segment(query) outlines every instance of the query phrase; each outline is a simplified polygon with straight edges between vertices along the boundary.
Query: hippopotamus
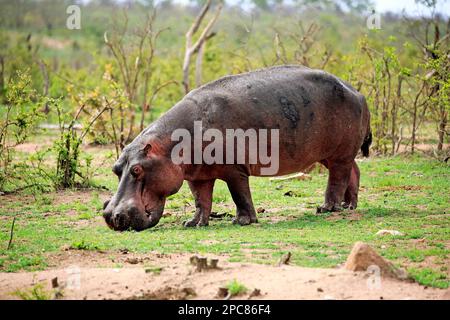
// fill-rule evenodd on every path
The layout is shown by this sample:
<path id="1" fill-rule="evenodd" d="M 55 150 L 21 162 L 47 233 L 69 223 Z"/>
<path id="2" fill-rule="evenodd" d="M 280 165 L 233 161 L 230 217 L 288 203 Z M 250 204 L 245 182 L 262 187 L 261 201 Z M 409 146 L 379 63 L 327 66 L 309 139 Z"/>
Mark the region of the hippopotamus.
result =
<path id="1" fill-rule="evenodd" d="M 194 89 L 164 114 L 145 129 L 125 148 L 111 170 L 119 177 L 118 191 L 104 205 L 104 219 L 110 228 L 121 231 L 132 229 L 139 231 L 157 225 L 162 216 L 167 197 L 176 193 L 186 179 L 195 200 L 195 213 L 192 219 L 183 223 L 185 227 L 207 226 L 211 211 L 214 182 L 218 179 L 225 181 L 236 206 L 236 213 L 233 223 L 244 225 L 258 222 L 249 185 L 249 176 L 276 176 L 299 172 L 318 162 L 324 165 L 329 171 L 324 203 L 316 209 L 319 213 L 338 211 L 347 208 L 353 209 L 357 207 L 360 172 L 355 159 L 360 149 L 366 157 L 371 143 L 370 116 L 364 96 L 346 82 L 327 72 L 296 65 L 283 65 L 227 76 Z M 271 170 L 267 170 L 267 158 L 257 156 L 255 148 L 245 143 L 255 137 L 260 139 L 259 146 L 277 156 Z M 174 139 L 174 131 L 178 139 L 183 133 L 192 134 L 204 133 L 203 140 L 187 142 L 188 149 L 179 148 L 180 140 Z M 202 159 L 202 152 L 206 152 L 212 142 L 217 147 L 225 143 L 225 139 L 232 147 L 223 152 L 218 149 L 211 153 L 209 159 Z M 239 140 L 228 134 L 230 129 L 244 133 L 244 139 Z M 237 158 L 247 151 L 246 157 Z M 272 139 L 268 139 L 269 132 Z"/>

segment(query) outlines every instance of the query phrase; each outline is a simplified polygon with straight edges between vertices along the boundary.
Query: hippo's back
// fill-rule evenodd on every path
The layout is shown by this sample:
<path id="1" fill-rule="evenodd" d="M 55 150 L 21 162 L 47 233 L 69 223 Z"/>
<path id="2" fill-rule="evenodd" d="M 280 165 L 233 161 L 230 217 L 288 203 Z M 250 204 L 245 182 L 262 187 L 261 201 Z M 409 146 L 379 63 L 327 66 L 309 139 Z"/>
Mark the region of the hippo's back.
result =
<path id="1" fill-rule="evenodd" d="M 330 87 L 333 89 L 331 93 L 342 98 L 346 95 L 351 96 L 360 94 L 355 89 L 345 82 L 335 76 L 324 71 L 297 65 L 281 65 L 257 70 L 239 74 L 226 76 L 206 84 L 191 92 L 187 97 L 192 97 L 205 94 L 206 92 L 218 95 L 223 94 L 229 94 L 236 97 L 244 97 L 250 95 L 257 97 L 260 96 L 273 95 L 286 93 L 286 91 L 295 91 L 300 88 L 300 92 L 308 88 L 310 92 L 316 89 L 325 91 Z M 306 96 L 307 92 L 302 94 Z"/>
<path id="2" fill-rule="evenodd" d="M 283 169 L 281 173 L 299 170 L 312 163 L 331 157 L 336 153 L 347 153 L 351 156 L 355 156 L 367 132 L 368 124 L 368 112 L 364 97 L 348 84 L 335 76 L 323 71 L 300 66 L 287 65 L 262 69 L 242 74 L 227 76 L 204 85 L 192 91 L 161 120 L 166 129 L 178 127 L 192 128 L 194 121 L 202 121 L 203 129 L 214 128 L 224 132 L 228 129 L 258 130 L 263 129 L 275 129 L 279 131 L 280 158 Z"/>

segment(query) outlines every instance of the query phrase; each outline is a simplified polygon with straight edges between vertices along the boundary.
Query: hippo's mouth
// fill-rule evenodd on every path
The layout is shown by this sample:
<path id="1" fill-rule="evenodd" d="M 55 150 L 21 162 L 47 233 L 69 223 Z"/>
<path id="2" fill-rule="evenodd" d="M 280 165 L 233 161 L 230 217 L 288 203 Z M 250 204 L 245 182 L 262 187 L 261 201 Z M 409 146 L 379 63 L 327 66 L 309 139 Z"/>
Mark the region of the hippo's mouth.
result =
<path id="1" fill-rule="evenodd" d="M 164 208 L 164 205 L 159 208 L 150 208 L 147 206 L 145 206 L 145 214 L 147 218 L 148 223 L 145 228 L 150 228 L 154 226 L 158 223 L 162 216 Z"/>

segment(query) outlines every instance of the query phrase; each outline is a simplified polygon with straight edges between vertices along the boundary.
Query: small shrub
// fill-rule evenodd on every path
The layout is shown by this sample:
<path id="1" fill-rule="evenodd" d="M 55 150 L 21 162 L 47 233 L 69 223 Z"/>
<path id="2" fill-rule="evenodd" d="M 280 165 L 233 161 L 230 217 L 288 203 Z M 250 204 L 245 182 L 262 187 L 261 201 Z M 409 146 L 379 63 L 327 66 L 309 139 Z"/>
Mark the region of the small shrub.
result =
<path id="1" fill-rule="evenodd" d="M 27 71 L 17 71 L 17 76 L 10 83 L 7 90 L 5 106 L 0 109 L 0 191 L 4 191 L 7 184 L 12 182 L 16 182 L 16 172 L 13 161 L 14 149 L 18 145 L 23 144 L 34 131 L 38 120 L 42 118 L 42 114 L 39 107 L 42 105 L 43 98 L 32 88 L 31 77 Z"/>
<path id="2" fill-rule="evenodd" d="M 98 246 L 93 244 L 87 243 L 83 240 L 79 241 L 77 241 L 72 243 L 71 247 L 72 249 L 81 250 L 93 250 L 91 251 L 99 250 L 99 248 Z"/>
<path id="3" fill-rule="evenodd" d="M 52 295 L 51 294 L 51 293 L 44 289 L 43 285 L 41 284 L 37 284 L 32 287 L 32 288 L 25 290 L 18 290 L 14 292 L 14 295 L 17 296 L 23 300 L 50 300 Z"/>
<path id="4" fill-rule="evenodd" d="M 235 279 L 231 281 L 225 286 L 228 290 L 230 295 L 233 296 L 238 296 L 243 294 L 247 292 L 248 289 L 242 284 L 240 283 Z"/>

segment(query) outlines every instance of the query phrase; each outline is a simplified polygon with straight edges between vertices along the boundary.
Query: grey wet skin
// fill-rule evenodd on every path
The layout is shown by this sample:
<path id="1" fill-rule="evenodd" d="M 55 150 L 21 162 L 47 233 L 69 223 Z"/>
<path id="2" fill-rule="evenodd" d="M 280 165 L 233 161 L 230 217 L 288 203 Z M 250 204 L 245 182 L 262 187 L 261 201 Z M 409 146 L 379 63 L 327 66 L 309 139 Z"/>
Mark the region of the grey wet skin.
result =
<path id="1" fill-rule="evenodd" d="M 221 78 L 192 91 L 156 121 L 149 126 L 124 149 L 113 170 L 119 178 L 119 189 L 109 202 L 105 203 L 104 216 L 106 223 L 115 230 L 143 230 L 156 225 L 162 216 L 165 199 L 179 190 L 184 180 L 187 181 L 195 200 L 196 211 L 192 219 L 184 223 L 185 227 L 207 226 L 211 210 L 214 181 L 220 179 L 226 182 L 236 207 L 235 223 L 246 225 L 257 221 L 249 186 L 249 176 L 260 176 L 263 164 L 174 164 L 171 159 L 171 150 L 178 141 L 171 141 L 172 132 L 183 127 L 193 134 L 194 121 L 202 121 L 203 129 L 218 129 L 225 135 L 225 129 L 279 129 L 279 169 L 276 175 L 281 175 L 298 172 L 316 162 L 324 164 L 330 170 L 324 204 L 318 208 L 318 212 L 337 211 L 344 207 L 357 208 L 360 171 L 354 159 L 361 148 L 366 156 L 371 141 L 370 117 L 365 98 L 347 83 L 328 73 L 300 66 L 289 65 L 273 67 Z"/>

